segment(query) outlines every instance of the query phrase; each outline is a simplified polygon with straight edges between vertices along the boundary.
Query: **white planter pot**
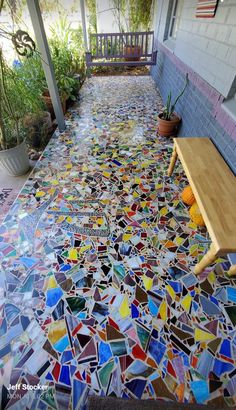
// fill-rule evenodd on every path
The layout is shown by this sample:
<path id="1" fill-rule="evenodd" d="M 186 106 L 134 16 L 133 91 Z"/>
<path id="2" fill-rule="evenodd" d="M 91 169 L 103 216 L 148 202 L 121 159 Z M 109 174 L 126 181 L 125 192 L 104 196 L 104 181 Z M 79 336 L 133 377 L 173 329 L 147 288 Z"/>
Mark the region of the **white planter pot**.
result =
<path id="1" fill-rule="evenodd" d="M 21 144 L 16 146 L 16 147 L 5 150 L 0 150 L 0 167 L 3 171 L 9 175 L 13 176 L 17 176 L 25 174 L 29 169 L 30 166 L 26 143 L 23 141 Z"/>

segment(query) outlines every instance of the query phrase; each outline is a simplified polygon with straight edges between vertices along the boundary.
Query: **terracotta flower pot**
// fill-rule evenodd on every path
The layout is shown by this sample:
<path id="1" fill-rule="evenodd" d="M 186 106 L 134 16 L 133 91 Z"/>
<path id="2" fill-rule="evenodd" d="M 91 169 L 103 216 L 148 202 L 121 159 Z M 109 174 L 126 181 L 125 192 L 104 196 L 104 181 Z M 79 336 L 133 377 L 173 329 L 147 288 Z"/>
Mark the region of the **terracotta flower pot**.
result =
<path id="1" fill-rule="evenodd" d="M 48 90 L 45 90 L 42 95 L 42 97 L 44 101 L 48 111 L 50 112 L 52 120 L 53 119 L 55 119 L 55 115 L 54 110 L 52 103 L 52 101 Z M 68 97 L 64 96 L 62 97 L 61 98 L 61 102 L 64 115 L 66 111 L 66 102 L 67 98 Z"/>
<path id="2" fill-rule="evenodd" d="M 178 132 L 178 128 L 182 118 L 175 113 L 173 113 L 171 120 L 165 120 L 162 118 L 163 114 L 164 113 L 160 113 L 158 116 L 158 134 L 161 136 L 165 136 L 167 137 L 172 136 L 176 136 L 177 132 Z"/>
<path id="3" fill-rule="evenodd" d="M 43 112 L 33 113 L 29 113 L 24 116 L 23 121 L 23 126 L 26 128 L 27 132 L 27 140 L 30 146 L 34 148 L 39 148 L 41 144 L 42 140 L 47 134 L 52 127 L 52 123 L 51 116 L 50 112 L 46 111 L 41 111 Z"/>
<path id="4" fill-rule="evenodd" d="M 42 97 L 47 108 L 48 112 L 50 112 L 52 120 L 53 119 L 55 118 L 55 115 L 51 99 L 50 95 L 48 90 L 44 90 L 42 96 Z"/>
<path id="5" fill-rule="evenodd" d="M 67 96 L 63 96 L 62 98 L 61 96 L 61 101 L 63 113 L 65 114 L 67 110 L 67 106 L 66 105 L 68 97 Z"/>
<path id="6" fill-rule="evenodd" d="M 138 61 L 140 60 L 141 52 L 141 46 L 127 45 L 125 46 L 124 47 L 124 53 L 127 57 L 126 56 L 125 61 Z"/>

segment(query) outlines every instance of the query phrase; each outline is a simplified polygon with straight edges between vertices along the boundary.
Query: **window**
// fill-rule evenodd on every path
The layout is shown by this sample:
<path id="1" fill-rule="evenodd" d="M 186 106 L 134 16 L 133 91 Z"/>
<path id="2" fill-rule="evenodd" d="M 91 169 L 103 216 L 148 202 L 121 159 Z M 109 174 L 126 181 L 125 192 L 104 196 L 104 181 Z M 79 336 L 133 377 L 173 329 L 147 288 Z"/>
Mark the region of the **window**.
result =
<path id="1" fill-rule="evenodd" d="M 233 97 L 224 100 L 224 101 L 221 106 L 222 106 L 223 110 L 232 118 L 233 118 L 234 121 L 236 121 L 236 92 Z"/>
<path id="2" fill-rule="evenodd" d="M 176 39 L 176 37 L 179 25 L 181 11 L 182 9 L 182 0 L 171 0 L 169 4 L 169 13 L 168 11 L 169 17 L 168 22 L 168 26 L 167 38 Z"/>

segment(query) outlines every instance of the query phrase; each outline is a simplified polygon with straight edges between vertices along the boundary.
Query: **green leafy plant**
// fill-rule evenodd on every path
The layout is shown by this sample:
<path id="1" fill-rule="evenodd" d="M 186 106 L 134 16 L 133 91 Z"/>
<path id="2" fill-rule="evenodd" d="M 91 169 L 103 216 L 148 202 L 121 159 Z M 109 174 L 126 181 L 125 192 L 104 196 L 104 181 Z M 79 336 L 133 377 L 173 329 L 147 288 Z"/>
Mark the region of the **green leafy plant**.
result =
<path id="1" fill-rule="evenodd" d="M 168 95 L 166 104 L 163 110 L 162 117 L 162 119 L 169 121 L 172 119 L 176 104 L 184 93 L 189 82 L 188 75 L 187 73 L 186 76 L 185 83 L 184 87 L 177 97 L 175 99 L 173 103 L 172 102 L 172 94 L 170 91 Z"/>
<path id="2" fill-rule="evenodd" d="M 113 13 L 116 19 L 120 32 L 129 31 L 139 31 L 143 30 L 148 31 L 150 28 L 152 16 L 152 12 L 153 0 L 113 0 Z"/>
<path id="3" fill-rule="evenodd" d="M 129 0 L 129 27 L 131 31 L 137 31 L 142 30 L 142 29 L 147 31 L 150 29 L 151 19 L 152 6 L 153 2 L 152 0 Z"/>
<path id="4" fill-rule="evenodd" d="M 20 144 L 26 137 L 27 131 L 24 125 L 24 117 L 30 113 L 38 113 L 42 111 L 44 107 L 40 94 L 40 86 L 36 87 L 35 78 L 35 73 L 26 57 L 22 58 L 22 62 L 16 59 L 11 67 L 4 57 L 2 48 L 0 48 L 0 98 L 1 102 L 0 107 L 0 149 L 5 150 Z M 0 36 L 10 41 L 18 55 L 30 57 L 35 55 L 35 44 L 27 32 L 20 30 L 13 32 L 8 32 L 3 23 L 0 27 Z M 2 0 L 0 0 L 0 15 L 4 7 L 10 8 L 11 16 L 14 22 L 15 3 Z"/>
<path id="5" fill-rule="evenodd" d="M 2 51 L 0 48 L 0 97 L 1 101 L 0 110 L 0 145 L 2 150 L 14 147 L 22 142 L 26 135 L 23 123 L 23 119 L 26 114 L 30 112 L 33 113 L 39 112 L 43 107 L 42 100 L 32 93 L 31 86 L 28 86 L 24 79 L 20 77 L 17 69 L 14 69 L 9 66 L 4 59 Z"/>
<path id="6" fill-rule="evenodd" d="M 41 99 L 41 95 L 43 90 L 46 86 L 46 80 L 43 69 L 40 55 L 36 51 L 31 57 L 27 58 L 21 58 L 20 61 L 14 61 L 13 65 L 15 69 L 15 74 L 18 81 L 24 81 L 24 82 L 28 89 L 31 93 L 32 98 L 39 100 Z M 44 109 L 43 103 L 41 103 L 41 109 Z"/>
<path id="7" fill-rule="evenodd" d="M 89 13 L 89 25 L 91 29 L 91 31 L 96 33 L 97 31 L 97 22 L 96 5 L 96 0 L 87 0 L 86 2 Z"/>
<path id="8" fill-rule="evenodd" d="M 63 45 L 59 45 L 50 40 L 50 49 L 54 68 L 55 74 L 56 79 L 59 91 L 61 97 L 67 96 L 68 97 L 72 97 L 72 92 L 74 85 L 75 81 L 73 77 L 72 64 L 72 58 L 71 51 Z"/>
<path id="9" fill-rule="evenodd" d="M 74 30 L 71 28 L 71 24 L 67 21 L 67 16 L 59 19 L 55 25 L 50 27 L 51 35 L 49 43 L 57 82 L 60 93 L 62 97 L 65 96 L 75 99 L 77 86 L 77 82 L 74 77 L 75 74 L 80 74 L 81 78 L 85 78 L 85 65 L 83 45 L 83 40 L 82 29 Z"/>

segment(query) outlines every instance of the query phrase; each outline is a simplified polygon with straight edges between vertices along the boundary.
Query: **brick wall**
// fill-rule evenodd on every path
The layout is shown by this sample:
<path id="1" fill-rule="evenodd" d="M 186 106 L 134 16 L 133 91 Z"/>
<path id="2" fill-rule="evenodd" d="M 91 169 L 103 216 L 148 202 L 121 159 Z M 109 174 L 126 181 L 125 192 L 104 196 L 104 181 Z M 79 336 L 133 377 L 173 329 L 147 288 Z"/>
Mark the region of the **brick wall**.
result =
<path id="1" fill-rule="evenodd" d="M 158 52 L 157 65 L 151 69 L 151 73 L 156 83 L 165 103 L 169 91 L 172 91 L 173 96 L 177 95 L 184 85 L 186 72 L 189 72 L 189 85 L 184 94 L 179 101 L 176 107 L 176 111 L 182 116 L 182 124 L 179 132 L 179 136 L 184 136 L 199 137 L 203 136 L 210 137 L 213 141 L 232 170 L 236 175 L 236 124 L 233 120 L 222 108 L 221 104 L 224 98 L 216 89 L 212 87 L 198 74 L 163 45 L 159 42 L 158 47 Z"/>

